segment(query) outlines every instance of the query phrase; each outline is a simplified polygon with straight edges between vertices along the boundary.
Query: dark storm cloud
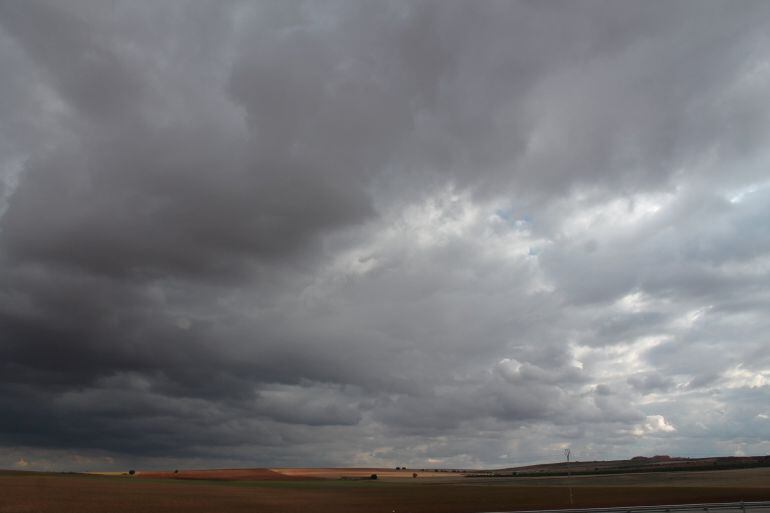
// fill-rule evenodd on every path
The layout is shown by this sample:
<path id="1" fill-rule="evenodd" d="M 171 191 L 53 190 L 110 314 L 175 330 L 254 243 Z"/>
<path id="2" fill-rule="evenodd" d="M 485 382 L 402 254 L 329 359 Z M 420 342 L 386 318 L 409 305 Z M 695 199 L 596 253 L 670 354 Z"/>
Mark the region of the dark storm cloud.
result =
<path id="1" fill-rule="evenodd" d="M 276 154 L 258 151 L 236 115 L 209 118 L 203 111 L 192 120 L 176 118 L 173 108 L 159 113 L 157 104 L 164 100 L 160 92 L 154 92 L 151 72 L 143 75 L 136 55 L 121 55 L 116 48 L 144 43 L 122 34 L 103 42 L 103 28 L 86 22 L 78 15 L 53 5 L 7 3 L 3 23 L 34 62 L 50 77 L 50 84 L 71 110 L 75 139 L 48 152 L 32 155 L 5 222 L 2 241 L 9 254 L 19 260 L 42 259 L 107 273 L 193 273 L 197 276 L 232 272 L 256 258 L 278 258 L 301 247 L 314 233 L 358 219 L 369 212 L 368 201 L 355 186 L 343 187 L 327 174 L 342 167 L 339 163 L 331 169 L 313 169 L 291 155 L 294 134 L 284 134 L 280 144 L 270 144 Z M 184 108 L 201 100 L 199 90 L 173 92 L 187 97 L 182 100 Z M 54 25 L 56 29 L 44 30 L 37 23 Z M 55 212 L 55 216 L 34 215 L 42 211 Z M 36 29 L 25 28 L 31 22 Z"/>
<path id="2" fill-rule="evenodd" d="M 695 451 L 683 438 L 699 429 L 694 418 L 700 404 L 723 408 L 730 420 L 705 426 L 716 450 L 764 450 L 754 430 L 752 446 L 729 446 L 743 435 L 736 416 L 754 415 L 757 430 L 767 412 L 751 412 L 749 397 L 765 394 L 770 378 L 767 333 L 768 181 L 767 28 L 770 12 L 765 2 L 577 3 L 349 2 L 179 3 L 0 1 L 0 401 L 0 447 L 0 466 L 30 451 L 40 466 L 96 465 L 108 452 L 123 462 L 222 464 L 444 464 L 456 466 L 550 459 L 567 443 L 604 458 L 673 444 L 665 452 Z"/>

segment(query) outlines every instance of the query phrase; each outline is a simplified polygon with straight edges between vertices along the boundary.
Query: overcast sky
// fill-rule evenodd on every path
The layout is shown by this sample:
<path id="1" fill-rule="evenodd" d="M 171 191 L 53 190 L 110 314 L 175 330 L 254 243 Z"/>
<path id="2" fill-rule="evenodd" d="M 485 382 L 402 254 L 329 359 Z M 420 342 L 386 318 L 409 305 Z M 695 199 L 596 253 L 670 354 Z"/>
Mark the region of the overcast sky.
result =
<path id="1" fill-rule="evenodd" d="M 303 2 L 57 1 L 0 0 L 0 468 L 77 470 L 233 466 L 319 466 L 502 467 L 562 459 L 567 446 L 578 461 L 662 454 L 689 456 L 770 454 L 770 3 L 764 0 L 496 2 L 400 1 Z"/>

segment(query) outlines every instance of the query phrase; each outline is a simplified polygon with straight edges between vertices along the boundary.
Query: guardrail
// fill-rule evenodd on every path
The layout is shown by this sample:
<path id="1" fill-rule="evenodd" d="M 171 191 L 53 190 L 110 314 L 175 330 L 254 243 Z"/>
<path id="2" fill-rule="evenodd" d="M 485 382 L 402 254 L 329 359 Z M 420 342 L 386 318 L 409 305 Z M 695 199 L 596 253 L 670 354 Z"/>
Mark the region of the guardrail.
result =
<path id="1" fill-rule="evenodd" d="M 765 501 L 759 502 L 743 502 L 723 503 L 686 504 L 672 505 L 640 506 L 631 506 L 600 508 L 596 508 L 539 510 L 530 510 L 511 512 L 496 512 L 499 513 L 636 513 L 638 512 L 653 513 L 693 512 L 697 511 L 708 512 L 712 510 L 736 510 L 745 511 L 748 509 L 756 509 L 765 508 L 770 509 L 770 502 Z"/>

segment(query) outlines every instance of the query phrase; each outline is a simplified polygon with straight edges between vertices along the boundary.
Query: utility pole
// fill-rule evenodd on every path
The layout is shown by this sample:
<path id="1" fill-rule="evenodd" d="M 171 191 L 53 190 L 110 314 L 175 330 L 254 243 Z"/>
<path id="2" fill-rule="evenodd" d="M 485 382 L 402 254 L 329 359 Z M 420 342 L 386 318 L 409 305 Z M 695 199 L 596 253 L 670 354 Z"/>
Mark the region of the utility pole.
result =
<path id="1" fill-rule="evenodd" d="M 569 501 L 570 505 L 573 505 L 573 495 L 571 483 L 571 474 L 569 465 L 570 461 L 571 452 L 570 448 L 564 448 L 564 454 L 566 458 L 567 463 L 568 483 L 569 497 Z"/>

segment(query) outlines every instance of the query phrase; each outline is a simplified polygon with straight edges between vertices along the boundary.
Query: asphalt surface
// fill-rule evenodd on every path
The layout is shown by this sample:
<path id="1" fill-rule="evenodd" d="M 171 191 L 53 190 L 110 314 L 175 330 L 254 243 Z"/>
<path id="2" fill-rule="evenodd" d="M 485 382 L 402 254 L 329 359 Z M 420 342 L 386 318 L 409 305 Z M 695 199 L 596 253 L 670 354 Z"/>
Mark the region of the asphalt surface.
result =
<path id="1" fill-rule="evenodd" d="M 486 512 L 489 513 L 689 513 L 701 512 L 716 513 L 770 513 L 770 502 L 747 502 L 743 503 L 703 504 L 673 505 L 651 506 L 633 506 L 623 507 L 601 508 L 570 509 L 548 510 L 539 510 L 511 512 Z"/>

